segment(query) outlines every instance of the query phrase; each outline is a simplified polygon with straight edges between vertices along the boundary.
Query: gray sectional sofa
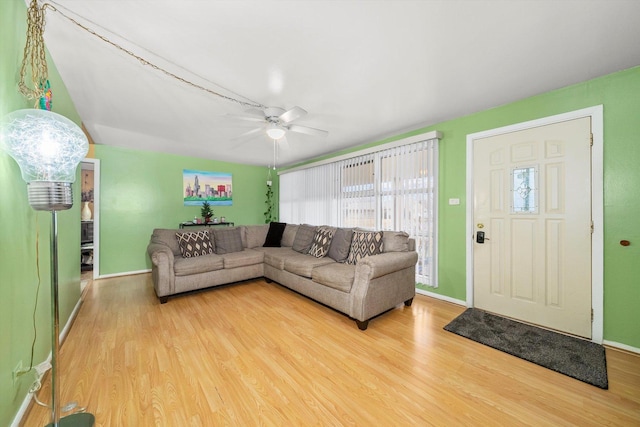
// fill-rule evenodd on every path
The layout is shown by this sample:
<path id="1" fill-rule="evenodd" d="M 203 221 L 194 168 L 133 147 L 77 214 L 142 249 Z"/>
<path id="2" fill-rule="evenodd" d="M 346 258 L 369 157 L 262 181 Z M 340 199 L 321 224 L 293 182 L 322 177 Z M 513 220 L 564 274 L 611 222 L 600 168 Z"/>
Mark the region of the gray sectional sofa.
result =
<path id="1" fill-rule="evenodd" d="M 418 258 L 415 248 L 415 241 L 403 232 L 373 232 L 367 230 L 274 223 L 270 224 L 193 230 L 173 229 L 154 229 L 147 250 L 152 262 L 152 278 L 156 294 L 163 304 L 171 296 L 190 291 L 262 277 L 269 282 L 273 281 L 343 313 L 354 319 L 361 330 L 365 330 L 370 319 L 403 303 L 409 307 L 415 295 L 415 268 Z"/>

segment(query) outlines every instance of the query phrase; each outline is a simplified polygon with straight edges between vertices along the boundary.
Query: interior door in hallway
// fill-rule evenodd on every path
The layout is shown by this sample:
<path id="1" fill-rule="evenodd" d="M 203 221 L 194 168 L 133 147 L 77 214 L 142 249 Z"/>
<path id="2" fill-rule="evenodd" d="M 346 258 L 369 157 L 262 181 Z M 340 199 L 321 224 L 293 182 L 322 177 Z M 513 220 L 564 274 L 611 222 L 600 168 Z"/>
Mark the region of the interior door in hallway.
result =
<path id="1" fill-rule="evenodd" d="M 591 119 L 586 117 L 520 131 L 474 140 L 473 155 L 474 226 L 473 271 L 474 306 L 498 314 L 587 338 L 591 338 L 591 235 L 592 229 L 591 206 Z"/>

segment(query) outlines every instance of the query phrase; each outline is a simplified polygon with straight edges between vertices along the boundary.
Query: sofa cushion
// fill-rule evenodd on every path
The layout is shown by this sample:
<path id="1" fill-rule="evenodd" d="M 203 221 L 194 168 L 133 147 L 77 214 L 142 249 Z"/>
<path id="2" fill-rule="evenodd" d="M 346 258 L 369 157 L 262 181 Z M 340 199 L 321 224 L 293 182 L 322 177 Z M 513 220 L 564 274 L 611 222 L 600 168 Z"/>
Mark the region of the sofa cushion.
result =
<path id="1" fill-rule="evenodd" d="M 327 255 L 334 234 L 337 228 L 334 227 L 322 226 L 317 228 L 316 232 L 315 232 L 311 247 L 309 251 L 309 254 L 317 258 L 321 258 Z"/>
<path id="2" fill-rule="evenodd" d="M 250 248 L 254 248 L 262 246 L 266 238 L 269 227 L 266 223 L 263 225 L 253 225 L 244 227 L 245 231 L 245 241 L 243 241 L 243 247 Z"/>
<path id="3" fill-rule="evenodd" d="M 178 233 L 175 234 L 178 241 L 182 257 L 187 258 L 195 257 L 214 253 L 209 233 L 209 230 L 199 230 L 201 231 Z"/>
<path id="4" fill-rule="evenodd" d="M 365 257 L 382 253 L 383 249 L 383 231 L 369 231 L 355 230 L 353 234 L 349 255 L 346 262 L 349 264 L 356 264 L 361 259 Z"/>
<path id="5" fill-rule="evenodd" d="M 356 267 L 354 265 L 333 263 L 331 264 L 315 267 L 312 271 L 311 278 L 314 282 L 345 292 L 350 292 L 354 280 Z"/>
<path id="6" fill-rule="evenodd" d="M 213 230 L 214 238 L 216 246 L 216 254 L 224 254 L 243 251 L 241 228 L 231 228 L 229 229 L 217 229 Z"/>
<path id="7" fill-rule="evenodd" d="M 185 276 L 223 269 L 223 260 L 222 256 L 215 254 L 211 254 L 209 255 L 204 255 L 196 257 L 186 258 L 175 258 L 174 267 L 175 276 Z"/>
<path id="8" fill-rule="evenodd" d="M 315 233 L 317 227 L 305 224 L 299 226 L 292 246 L 294 250 L 303 254 L 307 254 L 312 244 Z"/>
<path id="9" fill-rule="evenodd" d="M 264 259 L 264 253 L 253 249 L 245 249 L 240 252 L 235 252 L 222 255 L 224 267 L 225 269 L 230 268 L 235 268 L 248 266 L 262 263 Z"/>
<path id="10" fill-rule="evenodd" d="M 268 247 L 270 248 L 257 248 L 254 250 L 264 252 L 264 263 L 279 270 L 284 270 L 284 263 L 287 258 L 296 255 L 300 253 L 293 251 L 291 247 L 286 247 L 274 248 Z"/>
<path id="11" fill-rule="evenodd" d="M 294 242 L 297 231 L 299 226 L 296 224 L 287 224 L 284 231 L 281 242 L 281 246 L 290 247 L 292 247 Z"/>
<path id="12" fill-rule="evenodd" d="M 383 248 L 384 252 L 407 252 L 409 249 L 409 234 L 403 231 L 384 231 L 383 236 Z"/>
<path id="13" fill-rule="evenodd" d="M 284 270 L 297 275 L 309 278 L 311 278 L 312 271 L 315 267 L 328 264 L 337 264 L 331 259 L 326 257 L 318 258 L 309 255 L 299 254 L 295 254 L 295 255 L 288 257 L 284 260 Z"/>
<path id="14" fill-rule="evenodd" d="M 331 243 L 327 256 L 331 258 L 340 263 L 345 262 L 349 254 L 353 232 L 353 229 L 349 228 L 338 228 L 334 234 Z"/>
<path id="15" fill-rule="evenodd" d="M 286 223 L 274 222 L 270 222 L 268 232 L 264 241 L 263 247 L 280 247 L 282 238 L 286 225 Z"/>

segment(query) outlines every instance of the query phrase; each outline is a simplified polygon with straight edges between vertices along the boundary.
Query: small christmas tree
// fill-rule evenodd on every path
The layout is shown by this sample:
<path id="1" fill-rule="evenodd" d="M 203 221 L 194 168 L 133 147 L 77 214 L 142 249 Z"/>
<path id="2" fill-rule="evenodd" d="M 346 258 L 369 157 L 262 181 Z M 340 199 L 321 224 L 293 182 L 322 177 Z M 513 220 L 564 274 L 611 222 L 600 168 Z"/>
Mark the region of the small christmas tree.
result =
<path id="1" fill-rule="evenodd" d="M 202 204 L 201 211 L 201 216 L 205 219 L 205 223 L 206 223 L 210 222 L 210 218 L 214 215 L 214 213 L 211 208 L 209 203 L 205 200 Z"/>

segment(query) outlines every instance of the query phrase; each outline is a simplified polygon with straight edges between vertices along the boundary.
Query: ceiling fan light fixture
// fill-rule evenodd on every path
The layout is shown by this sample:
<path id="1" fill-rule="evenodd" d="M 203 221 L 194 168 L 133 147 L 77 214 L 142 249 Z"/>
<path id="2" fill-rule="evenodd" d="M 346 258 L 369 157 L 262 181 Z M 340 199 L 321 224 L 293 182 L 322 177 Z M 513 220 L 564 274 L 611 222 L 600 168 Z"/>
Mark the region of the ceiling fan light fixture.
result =
<path id="1" fill-rule="evenodd" d="M 272 139 L 277 140 L 281 138 L 285 135 L 286 131 L 283 127 L 275 123 L 270 123 L 267 128 L 266 132 L 268 136 Z"/>

